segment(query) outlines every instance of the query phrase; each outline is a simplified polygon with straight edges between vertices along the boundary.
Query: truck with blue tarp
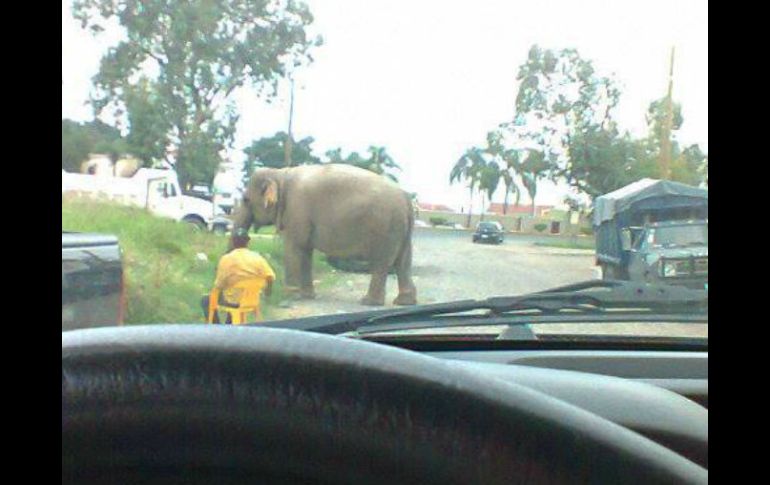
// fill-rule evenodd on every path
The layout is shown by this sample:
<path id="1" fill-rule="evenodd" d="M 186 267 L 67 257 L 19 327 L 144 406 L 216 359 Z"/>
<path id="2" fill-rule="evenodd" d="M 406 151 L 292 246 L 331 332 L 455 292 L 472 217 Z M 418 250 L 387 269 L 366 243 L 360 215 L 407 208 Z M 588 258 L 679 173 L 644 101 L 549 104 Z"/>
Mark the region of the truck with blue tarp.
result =
<path id="1" fill-rule="evenodd" d="M 707 288 L 708 280 L 708 190 L 668 180 L 643 179 L 599 197 L 594 201 L 593 222 L 596 239 L 596 263 L 601 269 L 603 279 L 615 279 L 674 284 L 697 288 Z"/>

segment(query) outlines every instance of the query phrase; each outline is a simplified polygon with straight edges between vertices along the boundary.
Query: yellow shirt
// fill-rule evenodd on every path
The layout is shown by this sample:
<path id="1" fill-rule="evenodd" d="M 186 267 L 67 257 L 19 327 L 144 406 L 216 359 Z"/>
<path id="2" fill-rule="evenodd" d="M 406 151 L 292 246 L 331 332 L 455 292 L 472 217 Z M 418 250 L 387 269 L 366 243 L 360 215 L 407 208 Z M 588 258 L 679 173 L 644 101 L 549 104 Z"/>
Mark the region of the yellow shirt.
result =
<path id="1" fill-rule="evenodd" d="M 223 292 L 225 300 L 232 303 L 237 303 L 240 298 L 240 291 L 232 288 L 236 284 L 242 281 L 251 279 L 262 280 L 263 287 L 270 281 L 275 281 L 275 273 L 266 260 L 260 255 L 245 248 L 238 248 L 228 253 L 221 258 L 218 264 L 216 277 L 214 285 Z"/>

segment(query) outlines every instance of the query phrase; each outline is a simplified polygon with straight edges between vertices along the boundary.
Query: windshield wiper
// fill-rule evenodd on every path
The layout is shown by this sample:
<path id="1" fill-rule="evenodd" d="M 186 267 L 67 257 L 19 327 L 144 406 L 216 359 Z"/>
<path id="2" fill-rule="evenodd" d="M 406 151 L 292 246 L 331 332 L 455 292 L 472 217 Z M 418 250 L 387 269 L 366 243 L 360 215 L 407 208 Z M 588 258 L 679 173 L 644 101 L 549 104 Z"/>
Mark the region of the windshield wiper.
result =
<path id="1" fill-rule="evenodd" d="M 656 285 L 623 281 L 592 280 L 525 295 L 506 297 L 493 297 L 481 300 L 466 300 L 387 310 L 310 317 L 288 322 L 263 322 L 261 326 L 296 329 L 331 334 L 354 332 L 358 334 L 407 329 L 460 326 L 525 324 L 530 323 L 617 322 L 708 322 L 708 293 L 704 290 L 696 290 L 678 286 Z"/>

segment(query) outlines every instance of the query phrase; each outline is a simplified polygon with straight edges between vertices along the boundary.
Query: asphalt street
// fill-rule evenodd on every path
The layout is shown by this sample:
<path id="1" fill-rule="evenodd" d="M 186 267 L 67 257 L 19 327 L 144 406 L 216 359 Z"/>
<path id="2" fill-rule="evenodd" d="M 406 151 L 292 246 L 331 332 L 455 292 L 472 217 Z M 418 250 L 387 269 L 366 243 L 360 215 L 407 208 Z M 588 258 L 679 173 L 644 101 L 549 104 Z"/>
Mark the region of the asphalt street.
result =
<path id="1" fill-rule="evenodd" d="M 495 296 L 522 294 L 595 278 L 597 274 L 595 269 L 593 251 L 566 249 L 537 246 L 535 242 L 548 240 L 549 236 L 526 236 L 506 235 L 505 241 L 499 245 L 475 244 L 471 241 L 471 232 L 463 231 L 416 228 L 413 240 L 413 275 L 418 294 L 418 303 L 433 303 L 472 298 L 479 299 Z M 293 301 L 282 313 L 287 313 L 284 317 L 313 315 L 368 310 L 373 309 L 358 304 L 359 299 L 365 294 L 369 283 L 369 276 L 365 274 L 344 273 L 339 284 L 332 288 L 317 288 L 315 300 Z M 386 306 L 392 306 L 391 301 L 397 296 L 397 284 L 395 274 L 388 278 Z"/>

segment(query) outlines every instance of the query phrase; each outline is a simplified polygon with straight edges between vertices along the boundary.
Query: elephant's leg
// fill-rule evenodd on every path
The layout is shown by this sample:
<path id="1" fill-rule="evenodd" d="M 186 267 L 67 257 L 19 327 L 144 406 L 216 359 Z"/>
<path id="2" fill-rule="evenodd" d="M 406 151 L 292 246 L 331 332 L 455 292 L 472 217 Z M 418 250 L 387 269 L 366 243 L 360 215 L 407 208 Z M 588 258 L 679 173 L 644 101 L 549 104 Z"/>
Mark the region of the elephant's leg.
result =
<path id="1" fill-rule="evenodd" d="M 370 285 L 367 293 L 360 302 L 361 304 L 369 306 L 381 306 L 385 304 L 385 291 L 389 265 L 377 264 L 376 266 L 372 265 Z"/>
<path id="2" fill-rule="evenodd" d="M 398 282 L 399 293 L 393 302 L 396 305 L 413 305 L 417 303 L 416 296 L 416 288 L 412 280 L 411 274 L 412 258 L 412 245 L 411 241 L 407 241 L 397 259 L 395 263 Z"/>
<path id="3" fill-rule="evenodd" d="M 310 249 L 305 249 L 300 251 L 300 293 L 303 298 L 315 298 L 315 294 L 313 286 L 312 263 L 313 248 Z"/>
<path id="4" fill-rule="evenodd" d="M 301 252 L 294 243 L 290 242 L 289 238 L 286 238 L 284 244 L 284 259 L 285 273 L 284 292 L 287 294 L 295 294 L 300 292 L 301 282 L 301 274 L 302 256 Z"/>

